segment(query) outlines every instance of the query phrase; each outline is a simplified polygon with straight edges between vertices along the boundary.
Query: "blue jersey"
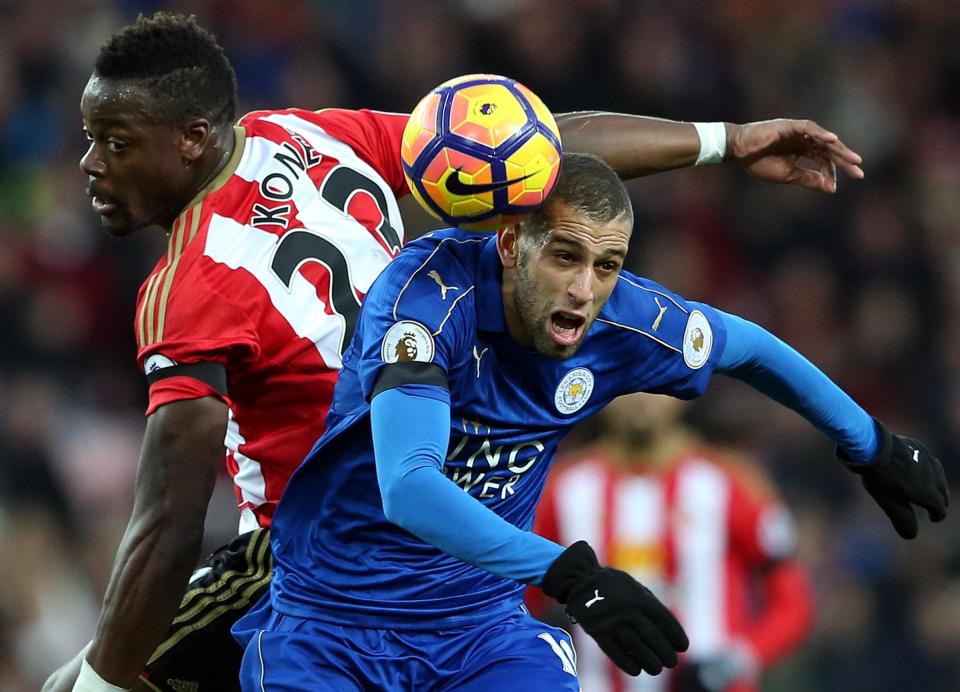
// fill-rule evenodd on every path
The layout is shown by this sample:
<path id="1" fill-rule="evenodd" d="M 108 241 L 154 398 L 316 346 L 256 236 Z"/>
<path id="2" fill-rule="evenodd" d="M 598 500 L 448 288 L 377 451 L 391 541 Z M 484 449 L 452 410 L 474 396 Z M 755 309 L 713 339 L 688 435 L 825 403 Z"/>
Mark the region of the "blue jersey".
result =
<path id="1" fill-rule="evenodd" d="M 521 603 L 523 585 L 463 562 L 431 546 L 385 519 L 379 492 L 370 424 L 370 400 L 385 364 L 408 361 L 433 363 L 447 373 L 451 407 L 450 441 L 443 470 L 448 479 L 516 527 L 528 531 L 559 441 L 577 424 L 620 395 L 643 390 L 691 399 L 704 391 L 726 337 L 721 320 L 711 307 L 685 301 L 652 281 L 623 272 L 609 300 L 572 358 L 552 360 L 514 341 L 507 331 L 501 293 L 501 266 L 494 237 L 452 229 L 434 233 L 408 245 L 375 282 L 365 300 L 327 419 L 327 430 L 288 485 L 271 527 L 275 564 L 272 592 L 273 607 L 281 613 L 361 626 L 401 629 L 466 626 L 511 612 Z M 461 526 L 463 541 L 471 541 L 471 526 Z"/>

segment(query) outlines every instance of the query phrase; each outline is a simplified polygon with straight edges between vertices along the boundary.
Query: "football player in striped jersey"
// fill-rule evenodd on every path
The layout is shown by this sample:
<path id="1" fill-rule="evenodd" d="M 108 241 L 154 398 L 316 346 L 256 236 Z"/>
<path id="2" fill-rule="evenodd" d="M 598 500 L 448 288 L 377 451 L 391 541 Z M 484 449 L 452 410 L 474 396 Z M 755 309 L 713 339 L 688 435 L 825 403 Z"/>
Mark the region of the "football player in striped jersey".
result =
<path id="1" fill-rule="evenodd" d="M 684 403 L 673 397 L 633 394 L 618 398 L 599 414 L 600 430 L 595 445 L 566 457 L 548 480 L 536 514 L 534 531 L 565 546 L 584 539 L 594 547 L 600 560 L 629 573 L 663 599 L 675 613 L 690 637 L 691 647 L 680 659 L 678 670 L 653 678 L 630 678 L 609 661 L 590 638 L 574 632 L 582 687 L 597 692 L 707 692 L 758 692 L 762 671 L 800 646 L 813 628 L 813 601 L 808 575 L 794 554 L 795 539 L 791 517 L 764 471 L 730 444 L 708 442 L 683 421 Z M 550 601 L 533 588 L 527 591 L 531 610 L 539 615 L 553 615 Z"/>

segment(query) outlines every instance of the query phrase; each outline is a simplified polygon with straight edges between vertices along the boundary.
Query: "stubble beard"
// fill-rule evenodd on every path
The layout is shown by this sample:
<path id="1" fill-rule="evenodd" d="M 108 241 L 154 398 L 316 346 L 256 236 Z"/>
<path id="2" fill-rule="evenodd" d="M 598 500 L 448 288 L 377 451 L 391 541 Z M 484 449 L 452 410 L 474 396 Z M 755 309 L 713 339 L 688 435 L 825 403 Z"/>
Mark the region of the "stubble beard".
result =
<path id="1" fill-rule="evenodd" d="M 526 248 L 521 248 L 518 258 L 515 279 L 515 289 L 513 293 L 514 308 L 524 329 L 530 338 L 533 348 L 540 354 L 553 359 L 562 360 L 570 357 L 575 353 L 579 345 L 568 353 L 562 353 L 546 332 L 545 326 L 550 316 L 550 305 L 537 305 L 536 294 L 536 280 L 529 268 L 529 254 Z"/>

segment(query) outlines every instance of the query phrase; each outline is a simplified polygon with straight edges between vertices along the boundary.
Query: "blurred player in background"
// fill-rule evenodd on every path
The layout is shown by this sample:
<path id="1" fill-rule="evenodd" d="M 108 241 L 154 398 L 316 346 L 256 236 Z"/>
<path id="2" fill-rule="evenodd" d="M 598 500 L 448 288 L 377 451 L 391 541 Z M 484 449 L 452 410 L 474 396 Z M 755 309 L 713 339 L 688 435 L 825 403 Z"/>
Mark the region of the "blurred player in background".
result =
<path id="1" fill-rule="evenodd" d="M 266 531 L 287 479 L 320 433 L 363 294 L 404 242 L 396 198 L 406 194 L 398 148 L 406 116 L 369 111 L 257 111 L 235 122 L 235 74 L 219 43 L 191 18 L 160 13 L 118 32 L 103 46 L 82 97 L 81 110 L 90 147 L 81 160 L 93 209 L 110 233 L 119 237 L 155 225 L 169 236 L 169 248 L 141 288 L 135 320 L 139 364 L 149 383 L 149 404 L 132 517 L 118 551 L 96 635 L 85 653 L 50 677 L 46 690 L 68 690 L 80 669 L 82 689 L 128 688 L 139 678 L 150 689 L 219 689 L 234 682 L 241 652 L 226 635 L 231 623 L 266 587 L 272 570 Z M 601 113 L 578 113 L 556 118 L 569 149 L 583 148 L 609 158 L 621 175 L 631 176 L 707 162 L 733 160 L 761 179 L 833 191 L 837 166 L 859 179 L 859 158 L 830 133 L 810 121 L 782 120 L 742 125 L 699 125 Z M 186 586 L 197 561 L 207 507 L 223 456 L 236 486 L 241 536 L 211 557 Z"/>
<path id="2" fill-rule="evenodd" d="M 533 584 L 562 605 L 620 668 L 634 676 L 674 666 L 688 642 L 680 624 L 656 597 L 626 572 L 601 564 L 587 541 L 565 547 L 529 531 L 558 442 L 576 425 L 622 394 L 645 390 L 687 399 L 701 395 L 715 371 L 737 378 L 800 414 L 837 444 L 839 455 L 889 516 L 900 536 L 914 537 L 919 529 L 912 503 L 925 507 L 934 522 L 946 517 L 947 491 L 942 466 L 919 442 L 890 433 L 800 354 L 759 326 L 701 303 L 689 302 L 649 280 L 621 270 L 633 228 L 632 202 L 615 172 L 595 156 L 565 153 L 555 188 L 545 205 L 528 219 L 486 236 L 455 229 L 437 231 L 408 245 L 370 288 L 336 390 L 325 433 L 290 481 L 270 528 L 275 567 L 270 593 L 233 626 L 246 650 L 241 668 L 242 689 L 324 690 L 423 689 L 556 691 L 580 689 L 569 635 L 533 619 L 522 607 L 523 584 Z M 642 514 L 650 510 L 640 502 L 629 509 Z"/>
<path id="3" fill-rule="evenodd" d="M 731 449 L 709 446 L 681 421 L 683 403 L 671 397 L 637 394 L 617 398 L 599 416 L 601 426 L 596 446 L 572 457 L 549 479 L 536 516 L 534 531 L 565 546 L 584 539 L 594 547 L 600 561 L 625 571 L 652 590 L 674 611 L 690 638 L 690 649 L 681 657 L 677 672 L 657 677 L 629 678 L 613 666 L 592 640 L 577 633 L 578 671 L 584 689 L 599 692 L 756 692 L 761 671 L 799 646 L 812 630 L 813 602 L 805 569 L 793 558 L 794 538 L 791 518 L 760 469 Z M 527 591 L 532 611 L 549 617 L 549 604 L 537 589 Z"/>

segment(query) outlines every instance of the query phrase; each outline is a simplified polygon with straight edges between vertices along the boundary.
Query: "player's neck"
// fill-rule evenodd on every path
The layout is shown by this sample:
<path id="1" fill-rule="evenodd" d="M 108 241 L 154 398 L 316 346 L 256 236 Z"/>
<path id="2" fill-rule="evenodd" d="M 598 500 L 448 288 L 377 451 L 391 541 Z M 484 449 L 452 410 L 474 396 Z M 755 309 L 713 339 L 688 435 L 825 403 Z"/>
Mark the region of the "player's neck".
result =
<path id="1" fill-rule="evenodd" d="M 508 332 L 513 339 L 525 346 L 530 346 L 533 342 L 531 337 L 527 332 L 519 316 L 514 296 L 516 285 L 516 271 L 512 268 L 503 268 L 501 291 L 505 320 Z"/>
<path id="2" fill-rule="evenodd" d="M 198 197 L 226 166 L 231 159 L 235 146 L 235 137 L 232 126 L 224 133 L 219 133 L 215 142 L 205 150 L 203 154 L 193 167 L 196 171 L 190 184 L 181 201 L 171 208 L 168 223 L 161 224 L 168 235 L 175 220 L 186 208 L 194 203 Z"/>
<path id="3" fill-rule="evenodd" d="M 217 141 L 205 151 L 198 169 L 197 182 L 194 187 L 194 196 L 202 191 L 221 172 L 231 159 L 235 145 L 235 139 L 233 128 L 229 127 L 223 133 L 218 129 L 216 133 Z"/>

